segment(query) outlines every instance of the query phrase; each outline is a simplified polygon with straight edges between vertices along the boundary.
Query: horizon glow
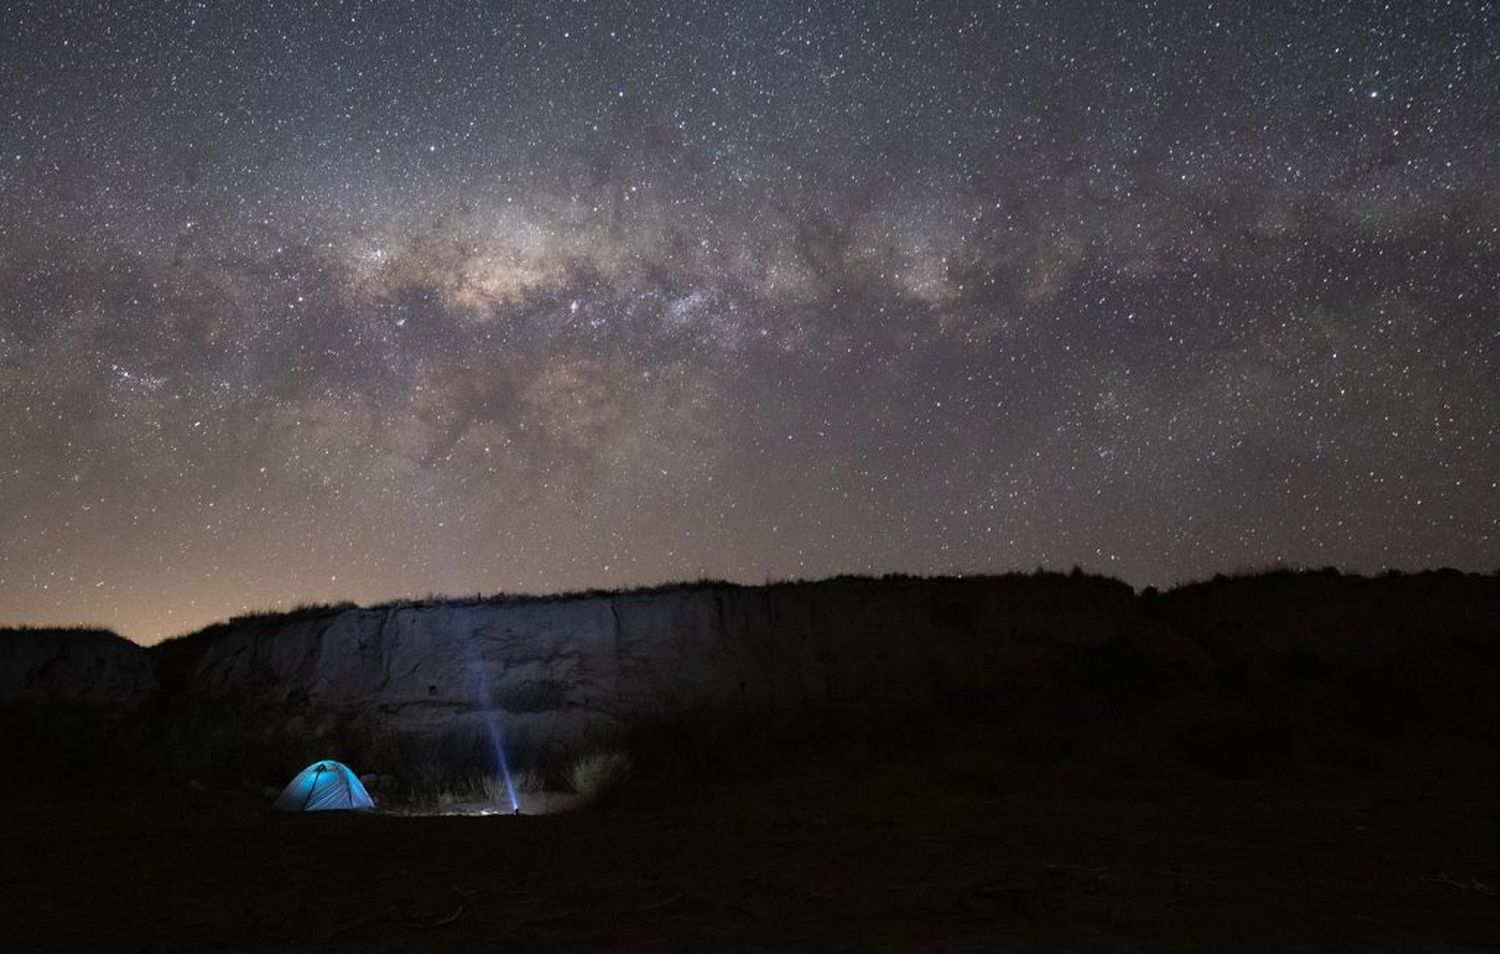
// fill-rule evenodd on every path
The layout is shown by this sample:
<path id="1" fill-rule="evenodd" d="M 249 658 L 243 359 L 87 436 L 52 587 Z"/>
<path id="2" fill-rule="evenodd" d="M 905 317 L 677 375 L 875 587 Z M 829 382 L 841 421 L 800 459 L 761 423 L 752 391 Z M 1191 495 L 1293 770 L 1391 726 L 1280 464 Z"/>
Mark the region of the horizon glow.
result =
<path id="1" fill-rule="evenodd" d="M 1500 10 L 1491 2 L 1082 5 L 1055 1 L 996 5 L 641 2 L 600 5 L 183 5 L 124 0 L 109 4 L 10 3 L 0 41 L 0 625 L 99 623 L 146 644 L 254 609 L 346 600 L 370 603 L 443 591 L 548 593 L 714 577 L 742 583 L 854 573 L 950 574 L 1080 566 L 1143 588 L 1265 564 L 1492 571 L 1500 560 L 1500 99 Z"/>

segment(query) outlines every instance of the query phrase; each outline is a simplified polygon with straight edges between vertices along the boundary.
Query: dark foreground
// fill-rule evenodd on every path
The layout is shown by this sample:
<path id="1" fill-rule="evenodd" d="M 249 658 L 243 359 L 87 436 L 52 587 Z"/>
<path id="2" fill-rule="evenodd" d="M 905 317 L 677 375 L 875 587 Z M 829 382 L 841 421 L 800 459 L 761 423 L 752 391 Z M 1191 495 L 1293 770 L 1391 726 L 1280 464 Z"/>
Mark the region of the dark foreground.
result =
<path id="1" fill-rule="evenodd" d="M 5 950 L 559 950 L 1426 951 L 1500 951 L 1500 820 L 1496 766 L 1465 764 L 1470 752 L 1416 752 L 1402 771 L 1302 770 L 1276 780 L 1228 781 L 1172 768 L 1007 765 L 969 747 L 888 764 L 858 754 L 741 786 L 659 788 L 640 783 L 616 807 L 543 817 L 272 816 L 260 801 L 208 794 L 142 796 L 105 805 L 0 803 L 0 932 Z"/>

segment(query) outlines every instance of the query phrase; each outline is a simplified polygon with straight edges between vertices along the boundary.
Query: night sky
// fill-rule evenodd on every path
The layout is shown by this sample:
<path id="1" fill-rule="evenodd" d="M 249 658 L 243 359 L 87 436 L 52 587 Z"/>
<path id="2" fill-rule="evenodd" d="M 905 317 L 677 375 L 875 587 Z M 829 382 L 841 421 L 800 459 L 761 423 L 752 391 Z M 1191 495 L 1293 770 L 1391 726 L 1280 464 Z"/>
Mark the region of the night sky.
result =
<path id="1" fill-rule="evenodd" d="M 746 582 L 850 572 L 944 573 L 1083 566 L 1144 587 L 1279 561 L 1310 566 L 1495 569 L 1500 559 L 1500 7 L 1491 2 L 1371 3 L 457 3 L 45 3 L 6 4 L 0 36 L 0 623 L 100 623 L 147 642 L 240 612 L 307 601 L 621 586 L 711 575 Z"/>

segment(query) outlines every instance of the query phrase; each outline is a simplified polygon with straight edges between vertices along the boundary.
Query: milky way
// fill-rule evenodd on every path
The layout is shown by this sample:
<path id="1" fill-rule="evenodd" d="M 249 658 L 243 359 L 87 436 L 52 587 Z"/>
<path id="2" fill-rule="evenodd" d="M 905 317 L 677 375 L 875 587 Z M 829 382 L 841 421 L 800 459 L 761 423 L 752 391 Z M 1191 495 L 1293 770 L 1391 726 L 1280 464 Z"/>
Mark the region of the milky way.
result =
<path id="1" fill-rule="evenodd" d="M 849 572 L 961 572 L 1081 566 L 1146 586 L 1274 562 L 1356 569 L 1500 566 L 1500 14 L 1494 4 L 1218 3 L 271 3 L 9 4 L 0 42 L 0 623 L 100 622 L 147 641 L 247 609 L 438 592 L 550 591 L 712 576 L 748 582 Z"/>

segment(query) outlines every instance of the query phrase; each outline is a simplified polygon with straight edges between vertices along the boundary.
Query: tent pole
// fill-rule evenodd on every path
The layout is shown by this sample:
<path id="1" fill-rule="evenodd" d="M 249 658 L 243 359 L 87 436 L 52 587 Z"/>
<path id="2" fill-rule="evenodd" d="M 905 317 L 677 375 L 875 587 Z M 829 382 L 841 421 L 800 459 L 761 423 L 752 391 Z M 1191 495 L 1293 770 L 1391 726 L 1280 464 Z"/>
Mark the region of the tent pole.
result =
<path id="1" fill-rule="evenodd" d="M 307 811 L 313 796 L 317 789 L 318 781 L 325 767 L 320 763 L 315 771 L 312 783 L 304 800 L 302 811 Z"/>

